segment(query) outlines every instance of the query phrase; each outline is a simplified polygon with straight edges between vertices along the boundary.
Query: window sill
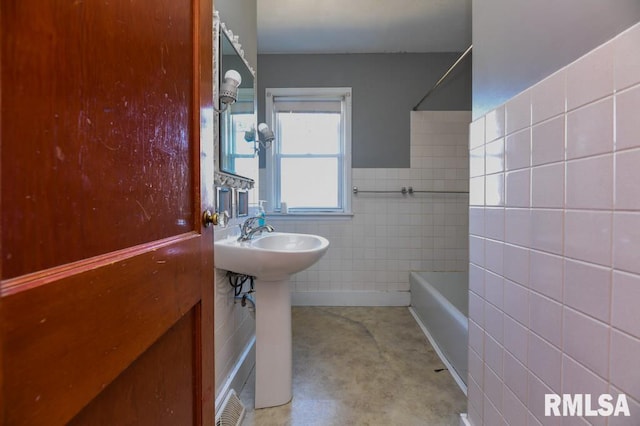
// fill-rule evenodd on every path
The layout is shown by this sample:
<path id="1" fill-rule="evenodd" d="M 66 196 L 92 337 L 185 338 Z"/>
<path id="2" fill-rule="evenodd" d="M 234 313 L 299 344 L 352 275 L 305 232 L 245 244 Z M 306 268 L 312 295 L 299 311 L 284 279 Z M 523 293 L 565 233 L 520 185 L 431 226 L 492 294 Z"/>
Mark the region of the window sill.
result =
<path id="1" fill-rule="evenodd" d="M 323 213 L 317 212 L 301 213 L 298 212 L 294 213 L 289 213 L 285 214 L 277 213 L 267 213 L 265 217 L 275 220 L 299 220 L 305 218 L 305 219 L 328 220 L 348 220 L 353 218 L 354 214 L 352 213 Z"/>

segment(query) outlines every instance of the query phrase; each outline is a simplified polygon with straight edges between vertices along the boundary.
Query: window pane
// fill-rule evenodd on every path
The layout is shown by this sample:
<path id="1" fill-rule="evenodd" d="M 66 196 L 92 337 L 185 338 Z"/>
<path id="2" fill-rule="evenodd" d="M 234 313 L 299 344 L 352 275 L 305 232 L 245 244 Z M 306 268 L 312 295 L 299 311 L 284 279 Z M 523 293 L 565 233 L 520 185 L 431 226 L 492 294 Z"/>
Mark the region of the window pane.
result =
<path id="1" fill-rule="evenodd" d="M 290 208 L 340 208 L 338 192 L 338 158 L 281 158 L 281 201 L 286 202 Z"/>
<path id="2" fill-rule="evenodd" d="M 255 180 L 254 181 L 258 179 L 258 161 L 257 157 L 235 157 L 235 173 L 242 176 Z"/>
<path id="3" fill-rule="evenodd" d="M 254 122 L 255 118 L 253 114 L 234 114 L 232 117 L 232 126 L 235 133 L 233 140 L 235 140 L 237 144 L 233 153 L 240 155 L 254 155 L 254 143 L 245 141 L 245 132 L 250 131 L 255 126 Z"/>
<path id="4" fill-rule="evenodd" d="M 279 139 L 280 141 L 280 151 L 284 154 L 337 154 L 340 150 L 340 121 L 341 117 L 339 113 L 312 113 L 286 112 L 288 113 L 277 113 Z"/>

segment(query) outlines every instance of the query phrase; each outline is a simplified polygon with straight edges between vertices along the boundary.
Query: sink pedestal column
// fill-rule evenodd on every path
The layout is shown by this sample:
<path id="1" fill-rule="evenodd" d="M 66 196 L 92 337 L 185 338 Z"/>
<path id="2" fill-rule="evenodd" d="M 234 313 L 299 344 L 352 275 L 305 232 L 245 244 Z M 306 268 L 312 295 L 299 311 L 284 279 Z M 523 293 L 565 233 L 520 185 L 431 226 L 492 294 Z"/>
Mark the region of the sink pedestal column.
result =
<path id="1" fill-rule="evenodd" d="M 256 312 L 256 362 L 255 373 L 256 377 L 255 394 L 255 408 L 264 408 L 287 404 L 292 398 L 292 346 L 291 311 L 291 298 L 288 279 L 280 281 L 268 281 L 256 280 L 255 288 Z"/>

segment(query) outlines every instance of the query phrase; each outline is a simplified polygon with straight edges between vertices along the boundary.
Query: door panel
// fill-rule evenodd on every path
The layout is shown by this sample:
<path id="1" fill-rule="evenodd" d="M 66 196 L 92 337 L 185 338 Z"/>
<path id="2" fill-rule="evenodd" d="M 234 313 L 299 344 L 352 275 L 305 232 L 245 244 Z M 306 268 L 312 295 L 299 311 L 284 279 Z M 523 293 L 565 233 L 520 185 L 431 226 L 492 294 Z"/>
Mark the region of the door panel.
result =
<path id="1" fill-rule="evenodd" d="M 214 412 L 213 284 L 213 230 L 201 227 L 201 212 L 213 205 L 212 28 L 213 3 L 209 0 L 108 1 L 7 0 L 0 3 L 1 120 L 0 129 L 1 241 L 0 287 L 2 367 L 0 374 L 0 418 L 6 425 L 107 424 L 213 424 Z"/>
<path id="2" fill-rule="evenodd" d="M 195 311 L 191 311 L 177 322 L 174 326 L 119 377 L 116 381 L 111 384 L 68 425 L 77 425 L 108 426 L 129 424 L 134 425 L 145 424 L 161 426 L 193 425 L 195 403 L 192 392 L 182 392 L 181 390 L 195 388 L 193 365 L 194 353 L 183 348 L 193 348 L 194 339 Z M 171 368 L 165 368 L 168 360 L 171 364 Z M 156 373 L 162 369 L 166 369 L 162 375 Z"/>
<path id="3" fill-rule="evenodd" d="M 8 125 L 3 128 L 3 139 L 16 142 L 3 147 L 3 155 L 12 160 L 3 164 L 2 204 L 11 206 L 3 216 L 3 278 L 9 278 L 194 230 L 192 178 L 191 131 L 193 108 L 193 13 L 191 0 L 142 2 L 116 1 L 111 2 L 14 0 L 2 3 L 2 27 L 6 34 L 3 46 L 3 118 Z"/>
<path id="4" fill-rule="evenodd" d="M 180 241 L 170 241 L 149 253 L 146 247 L 139 250 L 140 254 L 131 256 L 107 265 L 89 263 L 40 278 L 25 277 L 25 286 L 32 287 L 20 292 L 20 283 L 5 282 L 4 304 L 7 321 L 4 343 L 7 349 L 6 379 L 8 384 L 20 384 L 5 395 L 9 412 L 9 424 L 20 423 L 12 415 L 17 415 L 28 424 L 51 421 L 59 425 L 69 420 L 77 411 L 94 397 L 123 370 L 166 332 L 169 328 L 198 303 L 200 296 L 200 287 L 185 285 L 191 281 L 198 281 L 201 271 L 192 267 L 199 264 L 198 237 L 189 236 Z M 109 256 L 105 261 L 112 262 L 115 257 Z M 75 402 L 67 405 L 66 400 Z"/>

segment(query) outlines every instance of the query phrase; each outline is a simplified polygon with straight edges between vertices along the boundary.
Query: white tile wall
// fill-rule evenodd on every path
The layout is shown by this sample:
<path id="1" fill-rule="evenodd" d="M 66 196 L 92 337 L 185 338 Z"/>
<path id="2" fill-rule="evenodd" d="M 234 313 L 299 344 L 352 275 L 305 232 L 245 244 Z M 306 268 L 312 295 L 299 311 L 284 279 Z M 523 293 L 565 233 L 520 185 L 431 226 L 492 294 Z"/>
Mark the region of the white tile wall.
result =
<path id="1" fill-rule="evenodd" d="M 515 97 L 508 103 L 505 106 L 506 133 L 511 134 L 521 129 L 530 127 L 531 123 L 531 94 L 529 91 L 525 91 Z"/>
<path id="2" fill-rule="evenodd" d="M 502 344 L 503 340 L 503 313 L 496 307 L 489 303 L 485 303 L 484 321 L 485 329 L 490 337 L 498 344 Z M 502 358 L 492 360 L 494 369 L 500 376 L 502 373 Z M 489 353 L 489 348 L 487 347 L 487 343 L 485 340 L 485 353 Z"/>
<path id="3" fill-rule="evenodd" d="M 503 105 L 490 112 L 486 114 L 484 127 L 485 129 L 485 139 L 484 143 L 488 143 L 497 139 L 504 136 L 505 132 L 505 109 Z M 472 146 L 475 146 L 476 142 L 472 142 Z"/>
<path id="4" fill-rule="evenodd" d="M 640 274 L 640 212 L 635 211 L 633 212 L 616 212 L 614 215 L 613 228 L 614 226 L 613 245 L 613 263 L 615 268 L 622 270 Z"/>
<path id="5" fill-rule="evenodd" d="M 529 320 L 530 330 L 532 331 L 558 348 L 562 348 L 562 332 L 561 328 L 557 326 L 561 322 L 562 314 L 562 305 L 559 303 L 536 292 L 530 292 L 530 305 Z"/>
<path id="6" fill-rule="evenodd" d="M 610 95 L 613 91 L 613 61 L 614 47 L 613 43 L 606 43 L 576 61 L 567 68 L 567 84 L 566 91 L 567 109 L 570 110 L 593 101 Z"/>
<path id="7" fill-rule="evenodd" d="M 594 209 L 611 210 L 613 201 L 613 154 L 608 154 L 603 156 L 591 157 L 567 162 L 566 173 L 566 208 L 571 209 Z"/>
<path id="8" fill-rule="evenodd" d="M 469 353 L 469 375 L 474 379 L 476 383 L 483 384 L 483 375 L 484 363 L 481 356 L 477 354 L 473 349 Z"/>
<path id="9" fill-rule="evenodd" d="M 611 261 L 611 242 L 612 226 L 611 213 L 607 212 L 587 210 L 581 211 L 573 211 L 567 210 L 565 213 L 565 247 L 564 252 L 565 256 L 576 259 L 603 265 L 610 265 Z"/>
<path id="10" fill-rule="evenodd" d="M 532 184 L 531 189 L 531 203 L 532 207 L 560 208 L 564 208 L 565 186 L 565 164 L 562 162 L 531 168 L 532 175 L 531 180 Z M 563 157 L 564 155 L 564 147 L 563 149 Z"/>
<path id="11" fill-rule="evenodd" d="M 528 337 L 529 341 L 528 350 L 528 369 L 552 389 L 559 391 L 561 390 L 561 380 L 562 354 L 559 349 L 538 336 L 534 333 L 530 332 Z"/>
<path id="12" fill-rule="evenodd" d="M 563 291 L 563 257 L 541 252 L 534 250 L 530 250 L 529 267 L 530 272 L 529 283 L 530 289 L 561 302 Z"/>
<path id="13" fill-rule="evenodd" d="M 530 187 L 531 189 L 530 180 L 531 172 L 528 168 L 523 170 L 520 170 L 506 173 L 506 192 L 505 205 L 511 207 L 530 207 Z"/>
<path id="14" fill-rule="evenodd" d="M 353 217 L 333 219 L 270 216 L 268 220 L 277 230 L 319 234 L 329 239 L 331 245 L 328 252 L 316 265 L 291 277 L 294 300 L 303 300 L 310 293 L 330 293 L 329 302 L 337 304 L 368 303 L 362 298 L 360 302 L 345 298 L 344 294 L 373 293 L 387 294 L 409 292 L 409 271 L 464 271 L 468 269 L 469 222 L 467 194 L 425 194 L 403 195 L 399 193 L 401 187 L 412 187 L 416 190 L 438 190 L 467 191 L 469 184 L 469 126 L 471 116 L 469 111 L 420 111 L 411 113 L 411 167 L 406 169 L 352 169 L 352 184 L 362 190 L 399 190 L 392 194 L 359 194 L 352 197 Z M 475 173 L 484 176 L 484 146 L 478 156 L 483 167 Z M 484 128 L 472 130 L 484 137 Z M 476 218 L 475 226 L 482 223 L 482 219 Z"/>
<path id="15" fill-rule="evenodd" d="M 486 270 L 484 277 L 484 296 L 485 300 L 496 306 L 498 309 L 502 309 L 504 296 L 504 279 L 502 276 Z M 476 265 L 471 265 L 474 266 L 472 270 L 479 269 Z M 478 279 L 474 275 L 473 279 Z M 481 296 L 483 294 L 477 293 Z"/>
<path id="16" fill-rule="evenodd" d="M 505 384 L 516 396 L 521 401 L 526 401 L 527 395 L 527 381 L 528 373 L 526 367 L 514 356 L 507 350 L 504 354 L 503 375 Z M 526 351 L 526 343 L 524 347 Z"/>
<path id="17" fill-rule="evenodd" d="M 615 157 L 615 166 L 616 170 L 615 177 L 616 184 L 615 189 L 615 206 L 616 210 L 640 210 L 640 185 L 637 184 L 640 182 L 640 167 L 637 166 L 640 164 L 640 150 L 630 150 L 626 151 L 618 152 Z M 638 136 L 640 139 L 640 132 Z"/>
<path id="18" fill-rule="evenodd" d="M 640 86 L 634 86 L 628 90 L 618 93 L 615 98 L 616 102 L 616 114 L 615 118 L 616 132 L 616 137 L 615 146 L 618 151 L 629 148 L 633 148 L 638 146 L 638 140 L 640 133 L 640 120 L 637 119 L 637 114 L 636 107 L 640 101 Z"/>
<path id="19" fill-rule="evenodd" d="M 503 371 L 503 348 L 499 341 L 495 339 L 491 334 L 485 333 L 485 359 L 492 361 L 490 362 L 485 362 L 486 365 L 491 368 L 495 375 L 500 379 L 502 375 Z"/>
<path id="20" fill-rule="evenodd" d="M 595 318 L 603 321 L 607 321 L 610 315 L 611 273 L 610 268 L 606 268 L 592 264 L 575 261 L 566 259 L 564 267 L 565 275 L 565 283 L 563 300 L 564 304 L 584 313 L 588 313 Z"/>
<path id="21" fill-rule="evenodd" d="M 535 124 L 552 117 L 565 114 L 566 108 L 566 84 L 565 86 L 566 73 L 566 69 L 561 69 L 552 75 L 541 81 L 530 89 L 531 94 L 532 112 L 532 123 Z"/>
<path id="22" fill-rule="evenodd" d="M 527 412 L 526 407 L 510 389 L 505 385 L 503 396 L 503 410 L 502 415 L 507 425 L 512 426 L 526 426 L 526 418 Z"/>
<path id="23" fill-rule="evenodd" d="M 247 309 L 234 300 L 234 292 L 228 281 L 224 271 L 216 270 L 216 290 L 214 295 L 215 354 L 215 365 L 216 395 L 219 395 L 241 355 L 250 343 L 255 333 L 255 316 Z M 235 218 L 230 220 L 226 229 L 218 226 L 214 230 L 214 239 L 218 240 L 239 235 L 238 224 L 242 223 L 242 219 Z M 257 188 L 250 192 L 254 198 Z M 234 389 L 239 393 L 240 389 Z M 247 283 L 246 289 L 250 288 Z"/>
<path id="24" fill-rule="evenodd" d="M 553 389 L 551 388 L 539 378 L 529 369 L 528 386 L 528 398 L 527 407 L 531 415 L 528 423 L 534 425 L 541 424 L 545 426 L 554 426 L 563 424 L 563 419 L 560 417 L 546 417 L 544 414 L 544 404 L 540 404 L 539 401 L 544 401 L 544 395 L 551 393 L 559 393 L 560 389 Z M 531 420 L 537 418 L 540 422 L 536 423 Z M 491 423 L 486 423 L 487 426 Z"/>
<path id="25" fill-rule="evenodd" d="M 584 106 L 567 114 L 567 127 L 566 131 L 567 137 L 566 143 L 567 155 L 567 159 L 572 159 L 611 152 L 613 145 L 613 98 L 610 97 L 601 101 L 595 102 Z"/>
<path id="26" fill-rule="evenodd" d="M 562 254 L 563 250 L 563 218 L 562 211 L 558 210 L 536 209 L 531 211 L 531 247 L 538 250 L 556 254 Z"/>
<path id="27" fill-rule="evenodd" d="M 640 310 L 637 303 L 640 298 L 640 276 L 621 272 L 615 271 L 613 276 L 612 309 L 612 323 L 615 327 L 636 337 L 640 338 Z"/>
<path id="28" fill-rule="evenodd" d="M 563 161 L 565 149 L 564 143 L 565 125 L 565 117 L 562 115 L 555 118 L 533 126 L 532 131 L 531 161 L 533 166 Z M 521 155 L 525 156 L 526 150 L 522 150 Z"/>
<path id="29" fill-rule="evenodd" d="M 491 174 L 496 173 L 504 171 L 504 139 L 500 139 L 493 142 L 488 143 L 485 147 L 485 174 Z"/>
<path id="30" fill-rule="evenodd" d="M 504 341 L 505 347 L 518 361 L 524 365 L 527 365 L 528 337 L 528 331 L 524 326 L 508 315 L 504 315 Z"/>
<path id="31" fill-rule="evenodd" d="M 487 206 L 504 206 L 504 200 L 505 196 L 504 189 L 504 173 L 496 173 L 498 174 L 487 175 L 485 178 L 485 202 Z"/>
<path id="32" fill-rule="evenodd" d="M 640 237 L 640 87 L 640 23 L 472 123 L 470 147 L 474 148 L 470 199 L 472 211 L 470 285 L 474 307 L 486 306 L 470 323 L 470 347 L 473 351 L 473 392 L 469 394 L 469 416 L 474 425 L 520 424 L 539 425 L 569 424 L 588 425 L 640 424 Z M 627 393 L 632 418 L 564 418 L 544 417 L 544 393 Z M 485 186 L 481 183 L 483 145 L 485 156 Z M 502 139 L 504 143 L 505 171 L 499 160 Z M 502 341 L 495 336 L 500 323 L 503 328 Z M 484 348 L 477 338 L 484 335 Z"/>
<path id="33" fill-rule="evenodd" d="M 496 240 L 504 240 L 504 208 L 484 208 L 485 223 L 484 236 Z M 482 236 L 482 234 L 478 234 L 476 235 Z"/>
<path id="34" fill-rule="evenodd" d="M 528 151 L 531 143 L 532 133 L 529 129 L 526 129 L 509 135 L 506 139 L 505 147 L 506 165 L 506 170 L 515 170 L 530 167 L 531 159 Z"/>

